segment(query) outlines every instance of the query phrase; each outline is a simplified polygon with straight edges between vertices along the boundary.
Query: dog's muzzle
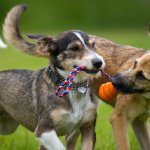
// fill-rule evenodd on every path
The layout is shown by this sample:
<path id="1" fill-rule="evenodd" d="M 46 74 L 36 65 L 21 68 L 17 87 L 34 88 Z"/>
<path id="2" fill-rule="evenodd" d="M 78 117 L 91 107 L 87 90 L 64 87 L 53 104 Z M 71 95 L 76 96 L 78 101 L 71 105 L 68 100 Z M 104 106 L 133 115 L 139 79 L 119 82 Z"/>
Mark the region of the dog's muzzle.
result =
<path id="1" fill-rule="evenodd" d="M 129 78 L 124 77 L 119 74 L 116 75 L 111 78 L 112 80 L 112 82 L 114 86 L 117 90 L 118 91 L 122 92 L 120 93 L 129 94 L 138 93 L 142 93 L 146 90 L 145 89 L 137 87 L 133 81 L 128 79 Z"/>
<path id="2" fill-rule="evenodd" d="M 93 67 L 96 69 L 100 69 L 100 68 L 102 65 L 103 64 L 101 60 L 99 59 L 93 59 L 92 62 Z"/>

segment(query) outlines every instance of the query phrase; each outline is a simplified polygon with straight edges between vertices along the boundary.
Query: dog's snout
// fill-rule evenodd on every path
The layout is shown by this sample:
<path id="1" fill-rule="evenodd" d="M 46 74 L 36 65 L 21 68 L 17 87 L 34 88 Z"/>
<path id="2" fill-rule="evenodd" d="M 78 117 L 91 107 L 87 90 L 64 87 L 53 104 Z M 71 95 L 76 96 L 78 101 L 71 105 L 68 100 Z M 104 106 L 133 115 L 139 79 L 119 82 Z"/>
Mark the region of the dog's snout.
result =
<path id="1" fill-rule="evenodd" d="M 111 78 L 112 83 L 117 90 L 121 92 L 126 92 L 128 88 L 129 88 L 127 82 L 126 84 L 126 80 L 119 74 L 116 75 Z"/>
<path id="2" fill-rule="evenodd" d="M 92 61 L 93 67 L 96 67 L 94 68 L 99 69 L 102 65 L 102 61 L 98 59 L 93 59 Z"/>
<path id="3" fill-rule="evenodd" d="M 115 87 L 118 87 L 119 85 L 119 87 L 124 85 L 124 83 L 121 75 L 117 74 L 111 78 L 112 82 Z"/>
<path id="4" fill-rule="evenodd" d="M 117 86 L 118 82 L 118 80 L 116 76 L 113 76 L 111 79 L 112 84 L 115 86 Z"/>

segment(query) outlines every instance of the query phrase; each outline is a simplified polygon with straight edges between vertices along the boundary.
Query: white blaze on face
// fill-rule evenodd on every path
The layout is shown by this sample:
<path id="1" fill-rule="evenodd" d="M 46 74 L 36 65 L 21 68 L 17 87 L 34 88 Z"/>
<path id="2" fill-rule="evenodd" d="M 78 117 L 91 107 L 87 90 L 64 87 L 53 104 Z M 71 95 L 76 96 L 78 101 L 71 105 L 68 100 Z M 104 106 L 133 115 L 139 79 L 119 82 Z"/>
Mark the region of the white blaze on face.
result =
<path id="1" fill-rule="evenodd" d="M 90 67 L 90 69 L 93 69 L 91 67 L 93 67 L 92 62 L 93 59 L 98 59 L 102 61 L 102 65 L 101 68 L 104 68 L 105 67 L 105 63 L 103 57 L 99 55 L 94 51 L 90 50 L 86 44 L 85 44 L 84 40 L 81 35 L 81 34 L 77 32 L 73 32 L 79 39 L 82 44 L 84 47 L 89 53 L 89 55 L 88 53 L 86 57 L 85 55 L 85 60 L 86 61 L 82 60 L 82 65 L 84 65 Z"/>
<path id="2" fill-rule="evenodd" d="M 73 32 L 80 40 L 83 45 L 86 49 L 90 51 L 86 44 L 85 44 L 84 40 L 81 35 L 77 32 Z"/>

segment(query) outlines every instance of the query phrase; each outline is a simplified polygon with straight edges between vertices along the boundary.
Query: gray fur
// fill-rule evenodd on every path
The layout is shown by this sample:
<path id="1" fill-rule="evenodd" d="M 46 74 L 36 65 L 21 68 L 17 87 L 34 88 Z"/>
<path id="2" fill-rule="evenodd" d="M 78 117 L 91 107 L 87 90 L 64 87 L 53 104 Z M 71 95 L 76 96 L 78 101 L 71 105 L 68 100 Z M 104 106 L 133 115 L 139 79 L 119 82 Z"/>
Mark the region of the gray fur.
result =
<path id="1" fill-rule="evenodd" d="M 67 105 L 66 101 L 65 101 L 61 98 L 56 98 L 54 94 L 56 89 L 54 83 L 52 83 L 47 75 L 47 69 L 45 68 L 46 69 L 42 69 L 35 72 L 28 70 L 17 70 L 1 71 L 0 74 L 0 108 L 2 109 L 1 113 L 7 112 L 8 114 L 18 122 L 28 128 L 29 130 L 34 131 L 37 126 L 38 121 L 41 117 L 41 116 L 45 111 L 52 112 L 50 111 L 56 108 L 54 107 L 62 107 L 63 102 Z M 45 114 L 48 115 L 50 114 Z"/>
<path id="2" fill-rule="evenodd" d="M 20 18 L 20 17 L 25 10 L 27 9 L 27 5 L 23 4 L 24 5 L 19 5 L 14 7 L 7 16 L 4 23 L 3 28 L 3 33 L 5 38 L 11 45 L 16 46 L 14 47 L 23 51 L 26 51 L 26 53 L 33 54 L 33 53 L 35 54 L 36 45 L 34 44 L 32 44 L 24 40 L 20 33 L 18 26 L 18 22 Z"/>
<path id="3" fill-rule="evenodd" d="M 18 124 L 21 124 L 30 130 L 36 133 L 36 136 L 43 139 L 39 141 L 44 141 L 46 137 L 43 137 L 42 134 L 46 133 L 47 136 L 51 131 L 55 132 L 59 135 L 69 135 L 77 129 L 80 129 L 83 137 L 82 146 L 86 149 L 93 150 L 95 142 L 95 133 L 96 107 L 97 105 L 91 97 L 91 92 L 89 88 L 86 93 L 87 94 L 80 93 L 77 89 L 70 92 L 66 97 L 60 98 L 55 96 L 55 92 L 58 86 L 57 84 L 52 81 L 50 76 L 49 76 L 47 68 L 44 68 L 37 71 L 25 70 L 15 70 L 1 71 L 0 74 L 0 134 L 8 134 L 13 132 L 17 128 Z M 32 44 L 25 41 L 22 37 L 19 31 L 18 27 L 18 23 L 20 16 L 24 11 L 27 7 L 24 5 L 18 5 L 13 8 L 8 14 L 5 20 L 3 28 L 5 37 L 7 41 L 17 48 L 26 53 L 48 57 L 50 61 L 49 65 L 53 72 L 57 73 L 67 74 L 69 70 L 64 70 L 72 66 L 66 66 L 66 61 L 72 61 L 73 65 L 80 61 L 88 62 L 86 61 L 92 62 L 93 59 L 97 58 L 98 61 L 103 61 L 101 57 L 95 52 L 88 53 L 88 60 L 86 51 L 81 45 L 76 49 L 86 57 L 78 57 L 76 50 L 67 50 L 68 45 L 74 44 L 78 41 L 80 44 L 80 40 L 72 33 L 73 31 L 66 32 L 57 37 L 57 40 L 51 37 L 39 37 L 37 44 Z M 74 53 L 74 59 L 67 57 L 66 59 L 63 55 L 70 52 Z M 85 73 L 85 74 L 78 78 L 78 82 L 81 82 L 83 77 L 88 80 L 89 74 Z M 82 35 L 83 40 L 89 40 L 87 35 L 84 33 L 79 31 L 75 31 Z M 67 147 L 71 144 L 74 138 L 70 138 L 68 142 Z M 47 142 L 44 146 L 45 148 L 50 149 L 51 145 L 47 146 Z M 98 69 L 91 65 L 91 71 Z M 58 138 L 54 138 L 58 144 Z M 50 136 L 57 136 L 54 134 L 50 134 Z M 86 67 L 90 67 L 87 62 Z M 70 149 L 72 150 L 76 147 L 75 146 Z M 5 120 L 5 123 L 2 121 Z"/>

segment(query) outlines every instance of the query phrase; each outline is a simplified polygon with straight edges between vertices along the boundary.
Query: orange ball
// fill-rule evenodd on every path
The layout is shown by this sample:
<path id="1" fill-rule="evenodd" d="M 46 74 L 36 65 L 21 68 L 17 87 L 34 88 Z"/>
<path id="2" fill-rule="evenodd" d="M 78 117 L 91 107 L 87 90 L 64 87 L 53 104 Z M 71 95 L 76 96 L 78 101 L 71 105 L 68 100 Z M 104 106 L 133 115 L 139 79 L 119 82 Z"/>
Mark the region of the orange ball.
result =
<path id="1" fill-rule="evenodd" d="M 99 95 L 101 99 L 107 101 L 111 101 L 117 96 L 118 92 L 113 85 L 112 82 L 108 82 L 104 84 L 102 84 L 99 88 Z"/>

